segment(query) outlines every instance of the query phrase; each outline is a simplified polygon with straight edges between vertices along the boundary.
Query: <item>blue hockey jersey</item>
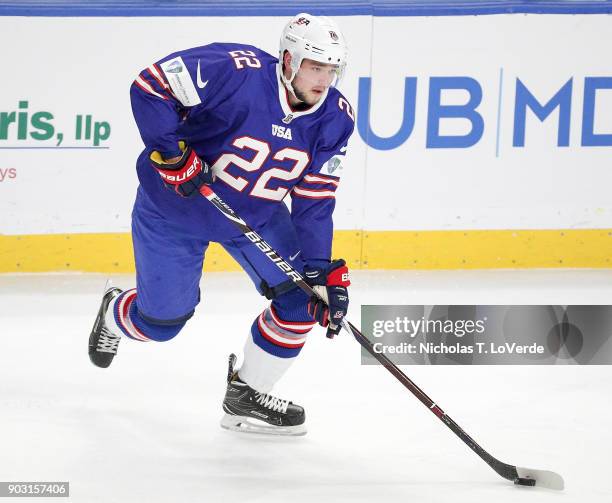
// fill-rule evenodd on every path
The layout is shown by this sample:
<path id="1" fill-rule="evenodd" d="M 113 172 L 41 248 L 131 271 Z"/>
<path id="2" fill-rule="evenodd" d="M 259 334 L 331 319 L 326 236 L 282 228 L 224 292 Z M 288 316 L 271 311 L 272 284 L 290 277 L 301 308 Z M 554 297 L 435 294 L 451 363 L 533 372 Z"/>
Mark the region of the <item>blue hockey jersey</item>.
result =
<path id="1" fill-rule="evenodd" d="M 143 70 L 131 86 L 132 110 L 145 146 L 137 164 L 139 180 L 148 197 L 170 218 L 180 219 L 191 226 L 207 226 L 216 231 L 215 241 L 227 240 L 227 226 L 215 226 L 219 218 L 204 197 L 184 199 L 165 189 L 161 179 L 148 160 L 151 150 L 159 150 L 166 159 L 180 154 L 177 141 L 184 140 L 211 166 L 217 178 L 212 187 L 250 226 L 256 229 L 266 223 L 287 196 L 291 196 L 291 217 L 299 238 L 305 260 L 330 258 L 333 229 L 332 214 L 348 141 L 354 129 L 354 112 L 345 97 L 335 88 L 330 88 L 317 104 L 306 110 L 294 110 L 289 103 L 286 89 L 280 80 L 277 58 L 255 47 L 241 44 L 216 43 L 174 53 Z"/>

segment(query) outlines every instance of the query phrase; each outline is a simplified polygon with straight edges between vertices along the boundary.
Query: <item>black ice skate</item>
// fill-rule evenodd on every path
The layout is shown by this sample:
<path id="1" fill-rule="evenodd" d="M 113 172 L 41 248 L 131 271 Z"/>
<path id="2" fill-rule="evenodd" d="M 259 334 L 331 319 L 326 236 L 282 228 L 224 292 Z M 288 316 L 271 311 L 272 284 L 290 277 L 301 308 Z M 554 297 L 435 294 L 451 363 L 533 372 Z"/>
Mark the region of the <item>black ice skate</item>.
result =
<path id="1" fill-rule="evenodd" d="M 108 329 L 105 323 L 105 316 L 111 302 L 123 292 L 118 288 L 112 287 L 106 289 L 93 327 L 89 339 L 89 357 L 93 364 L 99 367 L 106 368 L 110 365 L 117 351 L 121 336 L 113 333 Z"/>
<path id="2" fill-rule="evenodd" d="M 267 394 L 259 393 L 250 387 L 238 377 L 238 373 L 234 371 L 236 356 L 232 353 L 229 358 L 229 364 L 226 394 L 223 403 L 223 409 L 226 413 L 221 422 L 221 426 L 226 429 L 243 432 L 275 435 L 294 436 L 307 434 L 304 424 L 305 420 L 305 413 L 303 408 L 289 401 L 280 399 Z"/>

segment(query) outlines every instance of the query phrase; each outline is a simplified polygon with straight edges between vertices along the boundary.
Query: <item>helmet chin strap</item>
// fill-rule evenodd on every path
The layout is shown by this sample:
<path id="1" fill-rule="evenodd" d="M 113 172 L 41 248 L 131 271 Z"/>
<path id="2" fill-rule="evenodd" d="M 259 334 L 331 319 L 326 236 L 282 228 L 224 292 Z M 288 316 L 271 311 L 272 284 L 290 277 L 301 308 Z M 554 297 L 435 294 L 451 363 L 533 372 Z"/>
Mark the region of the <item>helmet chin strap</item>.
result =
<path id="1" fill-rule="evenodd" d="M 290 93 L 297 99 L 298 99 L 292 86 L 291 81 L 294 79 L 295 75 L 292 76 L 291 80 L 286 79 L 283 73 L 281 77 L 283 83 Z"/>
<path id="2" fill-rule="evenodd" d="M 283 64 L 281 64 L 280 72 L 282 81 L 283 83 L 291 94 L 297 99 L 298 99 L 292 85 L 292 81 L 296 78 L 297 72 L 293 67 L 292 65 L 288 65 L 290 66 L 291 74 L 290 79 L 286 79 L 284 71 Z"/>

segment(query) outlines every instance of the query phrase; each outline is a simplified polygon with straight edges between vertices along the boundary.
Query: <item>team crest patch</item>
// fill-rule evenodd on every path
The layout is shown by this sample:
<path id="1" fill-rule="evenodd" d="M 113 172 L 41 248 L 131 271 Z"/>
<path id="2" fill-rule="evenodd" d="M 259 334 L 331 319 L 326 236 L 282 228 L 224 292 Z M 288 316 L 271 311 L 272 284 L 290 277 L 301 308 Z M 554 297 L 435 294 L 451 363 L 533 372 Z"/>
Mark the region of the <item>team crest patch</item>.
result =
<path id="1" fill-rule="evenodd" d="M 342 159 L 338 156 L 334 156 L 324 164 L 320 172 L 323 175 L 332 175 L 330 176 L 340 177 L 342 169 Z"/>

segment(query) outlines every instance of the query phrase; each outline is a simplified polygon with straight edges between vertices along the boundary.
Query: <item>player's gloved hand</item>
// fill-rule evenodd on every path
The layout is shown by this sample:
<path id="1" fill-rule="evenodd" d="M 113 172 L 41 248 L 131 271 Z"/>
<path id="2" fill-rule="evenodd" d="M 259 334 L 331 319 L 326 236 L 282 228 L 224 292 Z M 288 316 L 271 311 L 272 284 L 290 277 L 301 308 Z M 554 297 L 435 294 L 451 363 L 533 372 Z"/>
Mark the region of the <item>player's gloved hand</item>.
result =
<path id="1" fill-rule="evenodd" d="M 349 299 L 347 287 L 350 286 L 349 272 L 344 260 L 340 259 L 321 267 L 305 266 L 304 271 L 305 280 L 320 297 L 312 297 L 308 304 L 308 313 L 322 326 L 328 328 L 326 336 L 332 339 L 340 330 L 340 323 L 348 311 Z"/>
<path id="2" fill-rule="evenodd" d="M 151 162 L 162 178 L 166 186 L 174 191 L 183 197 L 189 197 L 199 192 L 199 188 L 205 184 L 210 184 L 214 182 L 215 178 L 210 166 L 199 158 L 193 149 L 181 141 L 179 144 L 182 154 L 178 160 L 174 159 L 170 162 L 164 160 L 159 152 L 153 151 L 150 156 Z"/>

